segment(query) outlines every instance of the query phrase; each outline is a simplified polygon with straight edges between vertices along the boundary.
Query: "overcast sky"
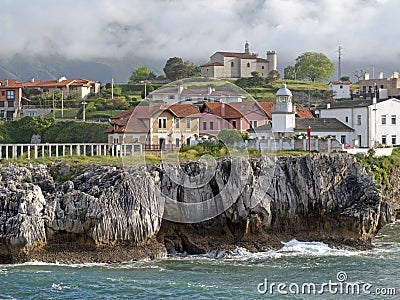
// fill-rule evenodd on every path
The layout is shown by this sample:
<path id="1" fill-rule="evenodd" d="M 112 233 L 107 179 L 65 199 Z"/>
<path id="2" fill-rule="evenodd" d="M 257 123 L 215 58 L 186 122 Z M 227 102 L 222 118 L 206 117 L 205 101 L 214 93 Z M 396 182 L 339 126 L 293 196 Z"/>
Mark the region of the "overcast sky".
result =
<path id="1" fill-rule="evenodd" d="M 337 65 L 338 45 L 343 46 L 342 67 L 344 72 L 351 73 L 354 69 L 372 70 L 371 65 L 375 65 L 375 72 L 382 70 L 386 72 L 399 71 L 400 45 L 400 27 L 397 22 L 400 10 L 400 1 L 396 0 L 82 0 L 57 1 L 51 0 L 2 0 L 0 9 L 1 39 L 0 56 L 5 57 L 18 53 L 31 54 L 60 54 L 73 59 L 79 58 L 90 59 L 109 58 L 118 59 L 130 56 L 138 57 L 136 64 L 140 64 L 140 57 L 150 57 L 164 63 L 169 57 L 176 56 L 199 64 L 206 62 L 215 51 L 243 51 L 245 41 L 250 42 L 250 51 L 259 53 L 264 58 L 266 50 L 277 50 L 279 70 L 290 64 L 294 64 L 295 57 L 306 51 L 323 52 Z M 162 67 L 154 72 L 161 73 Z"/>

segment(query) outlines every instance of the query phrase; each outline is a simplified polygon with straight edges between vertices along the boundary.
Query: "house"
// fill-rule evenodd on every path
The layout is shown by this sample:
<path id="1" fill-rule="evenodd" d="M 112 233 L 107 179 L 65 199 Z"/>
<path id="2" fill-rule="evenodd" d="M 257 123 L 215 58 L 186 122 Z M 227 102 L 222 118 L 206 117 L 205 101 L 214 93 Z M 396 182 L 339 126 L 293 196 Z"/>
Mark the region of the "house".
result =
<path id="1" fill-rule="evenodd" d="M 320 118 L 336 118 L 343 123 L 355 130 L 349 139 L 347 137 L 341 137 L 341 142 L 352 146 L 361 147 L 373 147 L 379 144 L 386 145 L 396 145 L 400 144 L 399 138 L 400 132 L 400 100 L 394 98 L 380 101 L 363 99 L 361 100 L 350 100 L 331 103 L 316 108 L 316 112 Z"/>
<path id="2" fill-rule="evenodd" d="M 189 104 L 173 104 L 157 113 L 157 115 L 152 117 L 153 122 L 152 125 L 150 135 L 151 144 L 155 145 L 159 145 L 161 149 L 165 149 L 166 146 L 172 146 L 178 148 L 182 145 L 189 144 L 191 139 L 195 139 L 199 137 L 199 110 L 196 106 Z"/>
<path id="3" fill-rule="evenodd" d="M 23 101 L 29 102 L 29 100 L 22 96 L 22 90 L 23 86 L 15 80 L 0 80 L 0 119 L 13 120 L 19 119 L 21 117 L 22 105 Z"/>
<path id="4" fill-rule="evenodd" d="M 242 124 L 241 125 L 242 131 L 246 131 L 251 128 L 255 128 L 259 126 L 263 125 L 269 122 L 268 114 L 265 111 L 259 104 L 258 102 L 254 101 L 247 101 L 240 103 L 230 103 L 228 104 L 240 112 L 243 116 Z"/>
<path id="5" fill-rule="evenodd" d="M 229 90 L 223 90 L 211 85 L 205 86 L 186 86 L 182 84 L 176 85 L 169 85 L 158 89 L 150 93 L 148 97 L 154 102 L 160 102 L 170 104 L 178 103 L 193 104 L 207 102 L 242 102 L 246 97 L 242 94 Z"/>
<path id="6" fill-rule="evenodd" d="M 217 136 L 219 131 L 223 129 L 236 129 L 240 131 L 245 132 L 246 125 L 244 126 L 245 119 L 243 115 L 236 109 L 232 106 L 227 103 L 213 102 L 206 102 L 200 109 L 201 114 L 200 127 L 200 136 L 207 135 L 212 135 Z"/>
<path id="7" fill-rule="evenodd" d="M 336 99 L 350 99 L 351 96 L 350 91 L 350 82 L 348 81 L 332 81 L 330 82 L 329 83 L 329 90 L 333 92 L 333 98 Z"/>
<path id="8" fill-rule="evenodd" d="M 62 77 L 57 80 L 37 80 L 33 79 L 27 82 L 22 82 L 21 84 L 23 88 L 29 90 L 33 90 L 41 94 L 46 93 L 46 92 L 51 94 L 54 93 L 62 94 L 64 98 L 71 96 L 71 97 L 75 96 L 81 99 L 86 98 L 92 93 L 97 95 L 100 91 L 100 83 L 93 81 L 79 78 L 75 79 L 67 79 L 66 77 Z"/>
<path id="9" fill-rule="evenodd" d="M 250 43 L 246 42 L 244 52 L 227 52 L 219 51 L 214 53 L 210 58 L 209 62 L 201 66 L 201 76 L 205 77 L 222 78 L 241 78 L 252 77 L 251 73 L 254 71 L 259 71 L 263 78 L 267 77 L 270 72 L 277 69 L 277 51 L 267 51 L 267 58 L 261 58 L 257 53 L 250 53 L 249 44 Z"/>
<path id="10" fill-rule="evenodd" d="M 111 128 L 105 131 L 108 135 L 108 142 L 113 144 L 134 143 L 140 143 L 144 145 L 149 149 L 162 149 L 178 147 L 187 143 L 190 139 L 199 137 L 199 126 L 198 122 L 199 116 L 199 111 L 197 107 L 189 104 L 176 104 L 172 105 L 158 104 L 141 105 L 122 112 L 110 118 Z"/>
<path id="11" fill-rule="evenodd" d="M 361 98 L 366 99 L 371 99 L 375 96 L 377 99 L 381 99 L 396 98 L 400 99 L 400 81 L 398 72 L 393 72 L 390 78 L 385 78 L 383 72 L 378 72 L 378 78 L 370 78 L 370 73 L 365 73 L 363 79 L 359 80 L 359 86 L 360 90 L 359 94 Z"/>

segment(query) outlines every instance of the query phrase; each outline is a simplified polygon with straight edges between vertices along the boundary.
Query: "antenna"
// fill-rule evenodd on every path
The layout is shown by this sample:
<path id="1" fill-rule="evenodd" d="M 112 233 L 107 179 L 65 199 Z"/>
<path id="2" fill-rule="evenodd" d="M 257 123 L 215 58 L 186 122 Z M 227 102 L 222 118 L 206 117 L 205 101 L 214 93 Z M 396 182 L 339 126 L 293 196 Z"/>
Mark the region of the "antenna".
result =
<path id="1" fill-rule="evenodd" d="M 338 82 L 342 76 L 341 73 L 341 60 L 343 47 L 339 45 L 338 50 Z"/>

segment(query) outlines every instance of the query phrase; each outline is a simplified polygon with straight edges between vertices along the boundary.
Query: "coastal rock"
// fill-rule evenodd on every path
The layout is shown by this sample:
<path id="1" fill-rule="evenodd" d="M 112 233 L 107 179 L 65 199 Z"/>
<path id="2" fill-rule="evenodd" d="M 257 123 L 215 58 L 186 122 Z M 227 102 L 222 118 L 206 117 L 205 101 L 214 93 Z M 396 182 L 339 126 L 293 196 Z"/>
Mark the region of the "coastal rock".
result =
<path id="1" fill-rule="evenodd" d="M 167 252 L 205 253 L 210 251 L 231 250 L 238 246 L 245 247 L 253 252 L 281 246 L 281 242 L 294 238 L 306 241 L 316 240 L 342 246 L 347 245 L 360 248 L 370 247 L 372 239 L 381 227 L 391 220 L 389 206 L 382 198 L 381 192 L 372 175 L 366 172 L 352 156 L 344 154 L 314 154 L 297 157 L 270 157 L 248 158 L 244 157 L 224 158 L 217 161 L 207 158 L 196 162 L 128 167 L 94 166 L 79 169 L 60 166 L 28 165 L 24 167 L 16 165 L 3 166 L 0 171 L 0 262 L 16 262 L 34 259 L 46 261 L 81 262 L 115 262 L 140 259 L 165 257 Z"/>
<path id="2" fill-rule="evenodd" d="M 199 194 L 206 191 L 211 198 L 220 200 L 219 206 L 226 208 L 223 213 L 214 218 L 193 224 L 180 224 L 176 222 L 164 222 L 159 234 L 159 239 L 165 243 L 170 251 L 185 251 L 191 253 L 207 252 L 216 249 L 226 249 L 233 245 L 243 246 L 255 250 L 262 250 L 279 245 L 281 241 L 296 238 L 300 240 L 316 240 L 338 245 L 347 245 L 360 248 L 369 247 L 372 239 L 380 228 L 391 219 L 388 204 L 381 198 L 381 192 L 372 175 L 365 171 L 352 156 L 340 154 L 316 154 L 304 156 L 294 157 L 269 158 L 239 159 L 235 167 L 228 167 L 229 161 L 219 163 L 213 179 L 207 184 L 201 186 L 200 192 L 170 180 L 161 172 L 159 176 L 163 178 L 160 188 L 167 197 L 177 199 L 179 204 L 192 198 L 194 193 Z M 235 178 L 233 186 L 228 186 L 227 178 Z M 209 207 L 203 206 L 202 209 L 215 209 L 219 204 Z M 240 191 L 239 197 L 232 201 L 238 191 Z M 187 215 L 186 211 L 182 208 L 180 214 Z M 219 192 L 225 189 L 228 193 Z M 204 196 L 202 201 L 208 201 Z M 166 202 L 166 212 L 169 209 Z"/>

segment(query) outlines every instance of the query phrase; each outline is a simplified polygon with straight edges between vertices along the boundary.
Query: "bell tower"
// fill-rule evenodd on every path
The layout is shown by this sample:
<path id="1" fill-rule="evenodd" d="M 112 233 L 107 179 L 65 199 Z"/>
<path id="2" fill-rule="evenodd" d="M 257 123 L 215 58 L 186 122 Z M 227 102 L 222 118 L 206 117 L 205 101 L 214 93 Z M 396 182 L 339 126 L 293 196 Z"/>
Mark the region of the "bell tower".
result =
<path id="1" fill-rule="evenodd" d="M 289 135 L 294 132 L 295 124 L 295 113 L 293 109 L 292 99 L 292 95 L 291 91 L 287 88 L 284 82 L 281 87 L 276 94 L 276 100 L 275 111 L 272 112 L 272 132 L 279 134 L 280 137 Z"/>
<path id="2" fill-rule="evenodd" d="M 249 45 L 249 44 L 246 40 L 245 47 L 245 52 L 246 54 L 250 54 Z"/>

